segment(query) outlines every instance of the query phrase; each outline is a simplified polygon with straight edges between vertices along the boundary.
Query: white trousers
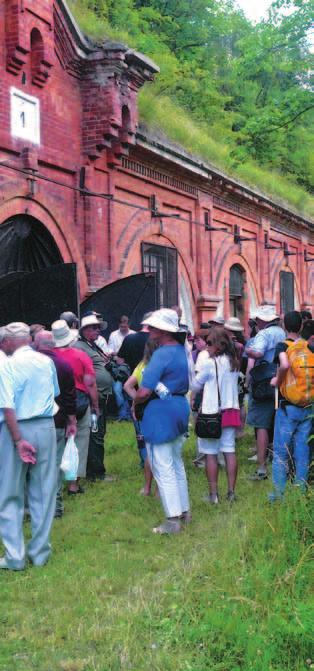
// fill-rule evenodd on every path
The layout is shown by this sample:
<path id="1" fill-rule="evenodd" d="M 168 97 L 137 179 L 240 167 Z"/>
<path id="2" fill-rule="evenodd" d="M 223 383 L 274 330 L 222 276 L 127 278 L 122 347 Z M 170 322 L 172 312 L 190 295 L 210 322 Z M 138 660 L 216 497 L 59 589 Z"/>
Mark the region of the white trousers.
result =
<path id="1" fill-rule="evenodd" d="M 162 504 L 167 518 L 179 516 L 190 509 L 187 480 L 185 469 L 182 457 L 182 450 L 186 436 L 182 435 L 170 442 L 158 444 L 146 444 L 149 461 L 151 466 L 152 472 L 157 483 Z"/>

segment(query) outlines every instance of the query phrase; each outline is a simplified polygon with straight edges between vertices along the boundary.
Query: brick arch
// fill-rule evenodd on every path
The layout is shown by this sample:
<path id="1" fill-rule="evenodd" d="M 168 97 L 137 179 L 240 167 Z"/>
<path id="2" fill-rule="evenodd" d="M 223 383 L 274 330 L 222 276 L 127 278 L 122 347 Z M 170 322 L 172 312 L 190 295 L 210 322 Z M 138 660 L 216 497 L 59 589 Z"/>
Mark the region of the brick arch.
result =
<path id="1" fill-rule="evenodd" d="M 227 275 L 227 273 L 229 277 L 230 268 L 234 265 L 238 265 L 245 271 L 247 279 L 249 277 L 255 293 L 258 304 L 262 301 L 260 288 L 257 283 L 257 277 L 253 276 L 251 269 L 246 260 L 242 255 L 237 254 L 231 249 L 224 255 L 223 261 L 217 274 L 215 286 L 218 293 L 219 289 L 219 283 L 221 280 L 221 276 Z"/>
<path id="2" fill-rule="evenodd" d="M 59 250 L 61 256 L 64 263 L 69 263 L 73 262 L 77 264 L 79 285 L 80 287 L 81 297 L 85 296 L 88 290 L 88 284 L 85 266 L 79 249 L 76 240 L 71 231 L 65 235 L 61 227 L 51 213 L 44 206 L 37 202 L 21 197 L 14 197 L 0 207 L 0 225 L 13 216 L 25 214 L 32 216 L 45 226 L 52 236 Z"/>
<path id="3" fill-rule="evenodd" d="M 199 292 L 198 290 L 196 276 L 196 270 L 194 267 L 194 274 L 191 270 L 191 258 L 181 250 L 177 245 L 176 241 L 166 232 L 162 234 L 155 232 L 147 233 L 147 235 L 143 236 L 143 229 L 147 228 L 146 224 L 135 233 L 132 239 L 132 247 L 136 241 L 139 245 L 142 242 L 147 242 L 149 243 L 170 246 L 176 249 L 183 268 L 187 286 L 190 287 L 192 299 L 194 303 Z M 129 252 L 132 250 L 128 247 L 128 254 L 123 267 L 123 272 L 127 275 L 132 272 L 133 262 L 133 255 Z"/>

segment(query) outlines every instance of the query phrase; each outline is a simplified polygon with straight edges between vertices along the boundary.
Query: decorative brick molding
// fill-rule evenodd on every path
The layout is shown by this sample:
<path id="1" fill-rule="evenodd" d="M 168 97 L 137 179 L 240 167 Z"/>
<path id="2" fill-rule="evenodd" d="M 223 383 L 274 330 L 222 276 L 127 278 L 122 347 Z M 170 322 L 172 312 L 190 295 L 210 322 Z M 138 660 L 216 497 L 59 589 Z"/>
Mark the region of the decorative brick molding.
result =
<path id="1" fill-rule="evenodd" d="M 5 16 L 6 62 L 7 71 L 17 76 L 31 57 L 32 75 L 32 80 L 34 84 L 42 88 L 47 80 L 54 61 L 54 49 L 52 25 L 53 7 L 51 0 L 43 0 L 40 4 L 34 0 L 6 0 Z"/>
<path id="2" fill-rule="evenodd" d="M 255 210 L 238 203 L 237 201 L 231 201 L 231 200 L 216 196 L 213 197 L 213 202 L 216 207 L 226 210 L 229 210 L 248 217 L 248 218 L 257 223 L 261 223 L 261 216 L 257 214 Z"/>
<path id="3" fill-rule="evenodd" d="M 198 189 L 184 181 L 179 179 L 173 175 L 162 172 L 152 167 L 125 157 L 122 157 L 122 168 L 140 175 L 153 181 L 159 182 L 173 188 L 197 197 L 198 193 Z"/>

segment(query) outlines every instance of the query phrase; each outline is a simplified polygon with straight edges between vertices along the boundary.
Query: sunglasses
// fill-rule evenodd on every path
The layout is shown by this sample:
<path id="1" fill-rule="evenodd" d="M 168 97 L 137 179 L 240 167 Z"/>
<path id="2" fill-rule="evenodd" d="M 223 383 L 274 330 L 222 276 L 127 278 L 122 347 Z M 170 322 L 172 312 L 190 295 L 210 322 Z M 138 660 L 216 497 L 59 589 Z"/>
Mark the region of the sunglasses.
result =
<path id="1" fill-rule="evenodd" d="M 90 328 L 94 330 L 100 330 L 100 325 L 91 325 Z"/>
<path id="2" fill-rule="evenodd" d="M 207 340 L 206 342 L 207 346 L 212 346 L 213 344 L 211 340 Z"/>

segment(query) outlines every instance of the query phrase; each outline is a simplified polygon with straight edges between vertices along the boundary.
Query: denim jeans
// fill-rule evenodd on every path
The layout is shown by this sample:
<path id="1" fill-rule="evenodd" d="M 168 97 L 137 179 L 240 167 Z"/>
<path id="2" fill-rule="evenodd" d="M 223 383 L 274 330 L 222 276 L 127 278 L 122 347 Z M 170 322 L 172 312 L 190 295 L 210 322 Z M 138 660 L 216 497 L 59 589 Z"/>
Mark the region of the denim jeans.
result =
<path id="1" fill-rule="evenodd" d="M 274 451 L 272 471 L 273 481 L 277 495 L 282 495 L 284 491 L 287 479 L 289 459 L 292 448 L 295 465 L 295 484 L 305 487 L 308 475 L 309 465 L 310 450 L 308 441 L 311 428 L 311 421 L 312 407 L 304 408 L 292 405 L 281 406 L 277 411 L 275 420 L 274 439 Z"/>
<path id="2" fill-rule="evenodd" d="M 147 457 L 147 451 L 144 438 L 142 434 L 141 428 L 141 424 L 139 420 L 134 420 L 133 418 L 133 423 L 136 435 L 137 443 L 140 459 L 141 464 L 140 464 L 143 469 L 144 465 L 144 464 Z"/>
<path id="3" fill-rule="evenodd" d="M 121 381 L 118 380 L 113 382 L 113 389 L 118 410 L 119 414 L 119 419 L 130 419 L 130 408 L 129 403 L 123 391 L 123 386 Z"/>

